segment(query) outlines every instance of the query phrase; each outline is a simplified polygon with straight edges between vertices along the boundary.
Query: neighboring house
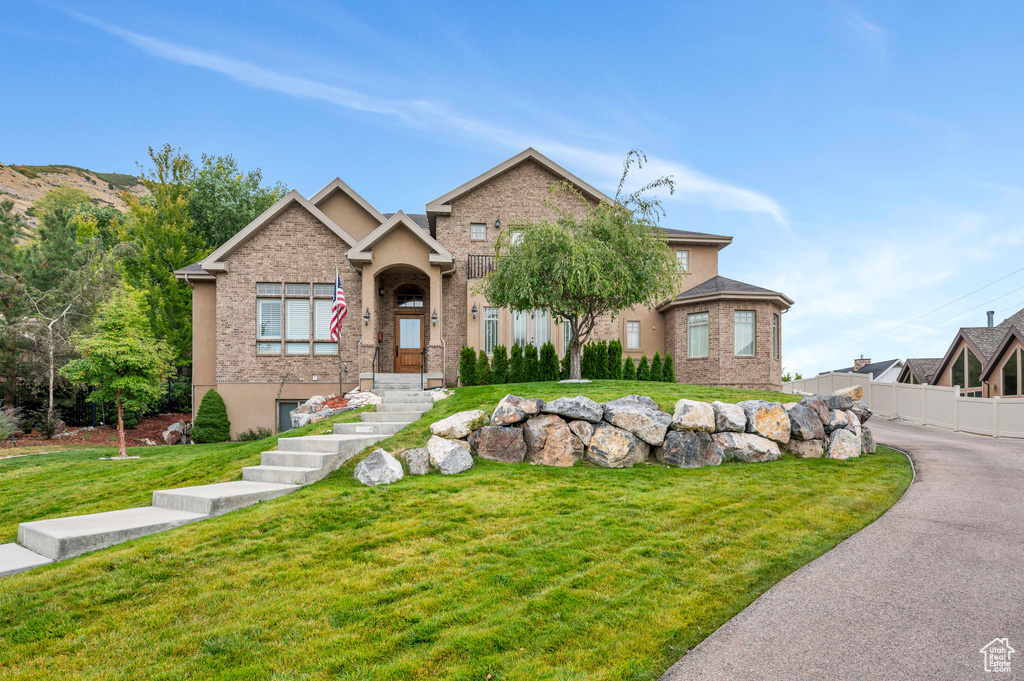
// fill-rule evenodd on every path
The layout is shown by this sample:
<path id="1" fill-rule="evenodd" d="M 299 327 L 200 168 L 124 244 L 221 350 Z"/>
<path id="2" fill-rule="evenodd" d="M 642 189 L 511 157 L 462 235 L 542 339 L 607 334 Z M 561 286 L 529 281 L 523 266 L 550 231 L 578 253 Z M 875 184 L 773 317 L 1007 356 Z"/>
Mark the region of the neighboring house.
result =
<path id="1" fill-rule="evenodd" d="M 473 290 L 478 279 L 493 269 L 495 237 L 514 221 L 558 217 L 549 203 L 579 214 L 609 197 L 533 149 L 528 149 L 427 204 L 425 214 L 382 213 L 338 178 L 308 199 L 293 190 L 204 260 L 177 271 L 177 277 L 193 285 L 193 385 L 195 406 L 209 388 L 217 388 L 226 402 L 233 432 L 276 423 L 286 430 L 286 413 L 301 399 L 338 390 L 370 389 L 381 374 L 414 373 L 428 386 L 457 383 L 459 350 L 464 344 L 491 353 L 496 345 L 553 343 L 561 358 L 570 341 L 547 313 L 516 313 L 495 307 Z M 687 273 L 684 292 L 652 309 L 640 306 L 599 320 L 591 339 L 621 339 L 626 357 L 671 352 L 679 382 L 766 389 L 781 388 L 781 315 L 794 303 L 785 295 L 718 276 L 718 252 L 731 243 L 732 237 L 664 228 L 665 240 Z M 340 275 L 349 308 L 339 343 L 329 341 L 329 322 L 336 269 Z M 583 198 L 549 191 L 560 180 L 570 182 Z"/>
<path id="2" fill-rule="evenodd" d="M 870 359 L 862 357 L 856 360 L 853 366 L 833 371 L 836 373 L 855 373 L 871 376 L 871 380 L 877 382 L 895 382 L 903 369 L 904 364 L 901 360 L 896 359 L 872 363 Z"/>
<path id="3" fill-rule="evenodd" d="M 896 382 L 915 384 L 929 384 L 937 369 L 942 360 L 941 358 L 908 358 L 905 362 Z"/>
<path id="4" fill-rule="evenodd" d="M 964 397 L 1020 397 L 1024 388 L 1021 383 L 1024 340 L 1024 308 L 999 324 L 993 325 L 994 312 L 988 312 L 988 325 L 983 327 L 966 327 L 959 329 L 945 355 L 939 359 L 907 360 L 915 363 L 914 370 L 902 372 L 898 381 L 908 383 L 926 383 L 944 386 L 959 386 Z"/>

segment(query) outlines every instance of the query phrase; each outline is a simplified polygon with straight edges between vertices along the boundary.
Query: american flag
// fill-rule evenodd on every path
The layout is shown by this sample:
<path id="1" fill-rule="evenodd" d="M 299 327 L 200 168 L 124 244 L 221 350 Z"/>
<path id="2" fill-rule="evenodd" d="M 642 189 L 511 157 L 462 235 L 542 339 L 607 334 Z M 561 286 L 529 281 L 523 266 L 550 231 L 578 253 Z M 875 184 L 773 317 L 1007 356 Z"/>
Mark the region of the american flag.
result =
<path id="1" fill-rule="evenodd" d="M 340 336 L 341 324 L 347 313 L 348 309 L 340 278 L 340 274 L 336 273 L 335 296 L 332 308 L 332 314 L 330 332 L 331 341 L 338 342 Z"/>

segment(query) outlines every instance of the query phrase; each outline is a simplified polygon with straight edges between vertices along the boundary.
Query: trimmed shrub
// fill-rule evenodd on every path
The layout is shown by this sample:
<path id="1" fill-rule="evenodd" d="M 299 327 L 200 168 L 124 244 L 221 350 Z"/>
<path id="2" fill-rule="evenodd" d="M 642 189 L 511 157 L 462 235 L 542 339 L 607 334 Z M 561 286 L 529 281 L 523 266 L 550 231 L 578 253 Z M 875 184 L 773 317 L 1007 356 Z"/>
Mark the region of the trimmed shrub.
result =
<path id="1" fill-rule="evenodd" d="M 509 383 L 520 383 L 525 381 L 525 375 L 523 359 L 523 352 L 521 346 L 514 344 L 511 349 L 510 356 L 510 368 Z"/>
<path id="2" fill-rule="evenodd" d="M 509 382 L 509 362 L 506 348 L 502 344 L 494 347 L 491 374 L 491 379 L 493 384 L 504 384 Z"/>
<path id="3" fill-rule="evenodd" d="M 476 385 L 476 354 L 473 349 L 464 345 L 460 353 L 459 378 L 462 386 L 471 386 Z"/>
<path id="4" fill-rule="evenodd" d="M 663 378 L 663 366 L 661 357 L 659 352 L 657 350 L 650 366 L 650 380 L 656 382 L 662 382 Z"/>
<path id="5" fill-rule="evenodd" d="M 618 380 L 622 378 L 623 365 L 622 358 L 622 345 L 620 341 L 616 339 L 609 342 L 607 352 L 608 379 Z"/>
<path id="6" fill-rule="evenodd" d="M 594 379 L 594 363 L 593 359 L 594 351 L 593 343 L 588 343 L 583 345 L 581 351 L 581 377 L 584 379 Z"/>
<path id="7" fill-rule="evenodd" d="M 665 358 L 663 369 L 663 382 L 676 383 L 673 360 L 671 354 L 667 352 Z"/>
<path id="8" fill-rule="evenodd" d="M 543 345 L 540 351 L 540 378 L 544 381 L 557 381 L 559 377 L 559 364 L 556 350 L 554 345 L 549 341 Z"/>
<path id="9" fill-rule="evenodd" d="M 623 359 L 622 374 L 622 379 L 625 380 L 632 381 L 636 380 L 636 371 L 634 361 L 628 356 Z"/>
<path id="10" fill-rule="evenodd" d="M 570 374 L 571 354 L 567 349 L 561 361 L 559 375 L 561 380 L 565 380 L 569 379 Z"/>
<path id="11" fill-rule="evenodd" d="M 477 358 L 475 380 L 477 385 L 491 385 L 492 373 L 488 356 L 482 348 L 478 354 Z"/>
<path id="12" fill-rule="evenodd" d="M 643 354 L 637 367 L 636 376 L 636 380 L 641 381 L 650 381 L 651 379 L 650 368 L 646 354 Z"/>
<path id="13" fill-rule="evenodd" d="M 256 428 L 247 430 L 239 433 L 237 437 L 238 441 L 255 441 L 265 439 L 271 437 L 273 434 L 269 428 L 263 427 L 258 427 Z"/>
<path id="14" fill-rule="evenodd" d="M 610 372 L 608 368 L 608 342 L 603 340 L 598 342 L 595 355 L 596 369 L 596 373 L 599 379 L 606 379 L 610 377 Z"/>
<path id="15" fill-rule="evenodd" d="M 212 443 L 228 441 L 230 437 L 230 424 L 223 399 L 215 389 L 209 389 L 202 399 L 191 432 L 191 440 L 196 443 Z"/>
<path id="16" fill-rule="evenodd" d="M 524 381 L 535 381 L 542 380 L 540 377 L 539 356 L 538 349 L 533 343 L 529 343 L 524 349 L 524 360 L 523 364 L 524 368 Z"/>

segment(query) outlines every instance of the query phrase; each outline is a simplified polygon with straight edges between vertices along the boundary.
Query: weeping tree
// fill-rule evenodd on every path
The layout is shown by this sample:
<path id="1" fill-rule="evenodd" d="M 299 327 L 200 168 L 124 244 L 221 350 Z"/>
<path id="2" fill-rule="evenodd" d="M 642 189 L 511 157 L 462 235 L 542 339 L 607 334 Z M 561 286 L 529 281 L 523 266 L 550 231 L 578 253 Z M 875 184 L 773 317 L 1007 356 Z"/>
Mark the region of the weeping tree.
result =
<path id="1" fill-rule="evenodd" d="M 517 311 L 546 310 L 565 327 L 570 336 L 570 379 L 581 379 L 581 351 L 599 318 L 639 305 L 653 307 L 677 292 L 682 274 L 657 225 L 664 212 L 659 200 L 649 194 L 662 187 L 674 192 L 673 180 L 665 176 L 628 193 L 625 188 L 630 170 L 642 168 L 647 158 L 635 149 L 628 154 L 614 200 L 592 204 L 568 181 L 554 184 L 547 205 L 557 217 L 553 220 L 513 221 L 510 227 L 501 231 L 495 246 L 495 268 L 476 287 L 492 304 Z M 566 194 L 578 206 L 588 206 L 582 215 L 562 207 Z"/>

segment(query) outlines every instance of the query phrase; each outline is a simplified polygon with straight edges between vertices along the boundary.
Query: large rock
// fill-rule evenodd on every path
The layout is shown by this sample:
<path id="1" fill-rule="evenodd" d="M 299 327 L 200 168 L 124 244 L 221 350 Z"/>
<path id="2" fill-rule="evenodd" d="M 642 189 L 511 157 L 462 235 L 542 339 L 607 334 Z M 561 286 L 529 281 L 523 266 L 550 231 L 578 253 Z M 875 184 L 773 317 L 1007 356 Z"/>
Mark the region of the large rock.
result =
<path id="1" fill-rule="evenodd" d="M 460 473 L 472 467 L 472 457 L 466 443 L 447 439 L 432 435 L 427 446 L 430 464 L 443 474 L 453 474 Z"/>
<path id="2" fill-rule="evenodd" d="M 871 430 L 868 426 L 864 425 L 861 429 L 861 451 L 865 454 L 872 454 L 876 452 L 876 443 Z"/>
<path id="3" fill-rule="evenodd" d="M 812 440 L 824 438 L 825 433 L 824 425 L 813 410 L 804 405 L 798 403 L 793 405 L 788 409 L 791 431 L 791 438 L 801 440 Z"/>
<path id="4" fill-rule="evenodd" d="M 818 417 L 824 425 L 828 423 L 830 419 L 830 410 L 824 397 L 820 395 L 804 396 L 799 403 L 811 409 Z"/>
<path id="5" fill-rule="evenodd" d="M 675 405 L 670 428 L 676 431 L 696 431 L 708 433 L 714 432 L 716 423 L 715 411 L 711 404 L 703 402 L 685 399 L 680 399 Z"/>
<path id="6" fill-rule="evenodd" d="M 375 486 L 383 484 L 392 484 L 403 477 L 403 469 L 401 463 L 394 457 L 383 449 L 376 449 L 355 467 L 354 478 L 366 486 Z"/>
<path id="7" fill-rule="evenodd" d="M 782 451 L 800 458 L 822 458 L 825 450 L 825 440 L 821 439 L 802 440 L 793 438 L 787 443 L 781 446 Z"/>
<path id="8" fill-rule="evenodd" d="M 178 424 L 172 424 L 172 427 L 162 432 L 162 439 L 165 445 L 173 445 L 181 442 L 183 435 L 181 431 L 173 428 Z"/>
<path id="9" fill-rule="evenodd" d="M 491 425 L 499 426 L 512 425 L 523 422 L 528 418 L 539 414 L 544 402 L 540 399 L 528 399 L 509 394 L 502 398 L 491 417 Z"/>
<path id="10" fill-rule="evenodd" d="M 426 475 L 429 471 L 429 452 L 427 448 L 417 448 L 406 451 L 403 455 L 410 475 Z"/>
<path id="11" fill-rule="evenodd" d="M 848 396 L 854 401 L 858 401 L 863 399 L 863 386 L 859 385 L 856 385 L 844 388 L 833 391 L 833 396 Z"/>
<path id="12" fill-rule="evenodd" d="M 487 413 L 481 410 L 469 410 L 454 414 L 446 418 L 431 424 L 430 429 L 433 435 L 448 439 L 463 439 L 468 437 L 474 430 L 488 424 L 489 420 Z"/>
<path id="13" fill-rule="evenodd" d="M 867 404 L 861 401 L 856 401 L 850 411 L 857 415 L 861 424 L 863 425 L 869 420 L 873 413 L 870 409 Z"/>
<path id="14" fill-rule="evenodd" d="M 581 420 L 596 423 L 601 421 L 603 417 L 602 406 L 595 401 L 584 396 L 578 396 L 574 398 L 563 397 L 549 402 L 545 402 L 541 408 L 542 412 L 558 415 L 568 420 Z"/>
<path id="15" fill-rule="evenodd" d="M 518 428 L 495 426 L 485 426 L 479 430 L 479 441 L 476 453 L 479 458 L 484 459 L 509 463 L 523 463 L 527 450 L 522 430 Z"/>
<path id="16" fill-rule="evenodd" d="M 332 417 L 335 415 L 335 410 L 328 407 L 325 407 L 309 415 L 309 423 L 316 423 Z"/>
<path id="17" fill-rule="evenodd" d="M 568 467 L 573 465 L 583 457 L 583 446 L 579 439 L 574 436 L 565 422 L 559 417 L 552 414 L 544 414 L 530 418 L 524 425 L 522 431 L 526 446 L 527 456 L 530 462 L 537 465 Z"/>
<path id="18" fill-rule="evenodd" d="M 833 431 L 828 439 L 825 454 L 826 458 L 837 459 L 841 459 L 854 458 L 859 456 L 861 452 L 861 442 L 857 435 L 850 430 L 844 428 L 840 428 Z"/>
<path id="19" fill-rule="evenodd" d="M 746 413 L 743 408 L 736 404 L 730 404 L 717 401 L 711 403 L 713 409 L 715 418 L 715 430 L 719 432 L 746 432 L 747 420 Z"/>
<path id="20" fill-rule="evenodd" d="M 761 436 L 782 444 L 789 442 L 791 429 L 788 411 L 779 403 L 760 400 L 751 400 L 738 403 L 744 410 L 747 418 L 746 433 Z"/>
<path id="21" fill-rule="evenodd" d="M 478 455 L 478 447 L 482 428 L 479 428 L 471 433 L 466 440 L 469 446 L 471 455 L 476 456 Z"/>
<path id="22" fill-rule="evenodd" d="M 608 423 L 602 422 L 596 426 L 588 447 L 586 451 L 586 458 L 590 461 L 606 468 L 625 468 L 643 462 L 648 458 L 650 451 L 650 445 L 630 432 L 616 427 Z"/>
<path id="23" fill-rule="evenodd" d="M 849 417 L 846 411 L 838 410 L 831 410 L 829 420 L 825 425 L 825 430 L 829 434 L 838 429 L 848 429 L 852 430 Z"/>
<path id="24" fill-rule="evenodd" d="M 854 400 L 850 396 L 844 395 L 828 395 L 824 397 L 827 407 L 831 410 L 847 410 L 852 408 Z"/>
<path id="25" fill-rule="evenodd" d="M 656 403 L 650 398 L 637 395 L 633 395 L 608 402 L 603 405 L 604 419 L 611 424 L 628 431 L 650 445 L 660 446 L 664 441 L 665 435 L 672 422 L 672 416 L 659 410 Z"/>
<path id="26" fill-rule="evenodd" d="M 595 427 L 591 422 L 577 420 L 567 423 L 570 430 L 581 442 L 585 446 L 589 446 Z"/>
<path id="27" fill-rule="evenodd" d="M 774 461 L 780 458 L 781 452 L 778 444 L 774 441 L 758 435 L 746 433 L 724 432 L 713 434 L 712 439 L 716 448 L 716 454 L 724 459 L 752 463 Z"/>
<path id="28" fill-rule="evenodd" d="M 673 431 L 667 433 L 664 445 L 655 449 L 655 456 L 658 461 L 668 465 L 685 468 L 692 468 L 715 465 L 719 465 L 723 459 L 710 434 L 700 431 Z"/>

